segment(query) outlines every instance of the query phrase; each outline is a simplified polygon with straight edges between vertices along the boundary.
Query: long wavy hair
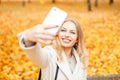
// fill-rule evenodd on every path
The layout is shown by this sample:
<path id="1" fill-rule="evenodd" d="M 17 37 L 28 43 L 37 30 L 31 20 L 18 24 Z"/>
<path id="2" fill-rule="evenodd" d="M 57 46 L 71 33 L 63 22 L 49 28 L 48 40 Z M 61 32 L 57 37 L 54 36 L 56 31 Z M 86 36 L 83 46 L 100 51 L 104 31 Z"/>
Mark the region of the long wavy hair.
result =
<path id="1" fill-rule="evenodd" d="M 73 48 L 74 46 L 74 48 L 77 52 L 79 56 L 81 63 L 82 61 L 83 67 L 84 68 L 86 68 L 88 65 L 88 53 L 85 46 L 83 37 L 83 33 L 81 28 L 79 22 L 74 19 L 69 18 L 65 19 L 65 20 L 63 24 L 66 22 L 68 22 L 69 21 L 74 23 L 76 27 L 77 33 L 77 38 L 78 42 L 74 44 Z M 59 56 L 59 59 L 62 60 L 62 55 L 61 54 L 63 49 L 62 48 L 60 45 L 58 38 L 56 36 L 56 38 L 55 42 L 54 47 L 56 50 Z"/>

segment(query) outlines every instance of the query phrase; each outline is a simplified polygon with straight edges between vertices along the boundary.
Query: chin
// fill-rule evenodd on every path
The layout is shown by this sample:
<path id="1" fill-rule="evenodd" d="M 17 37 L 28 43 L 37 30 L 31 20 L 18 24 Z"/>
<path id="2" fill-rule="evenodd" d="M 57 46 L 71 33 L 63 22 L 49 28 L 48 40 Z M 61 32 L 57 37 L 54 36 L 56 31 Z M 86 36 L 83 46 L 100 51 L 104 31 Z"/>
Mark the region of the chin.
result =
<path id="1" fill-rule="evenodd" d="M 62 47 L 67 48 L 72 47 L 69 45 L 62 45 Z"/>

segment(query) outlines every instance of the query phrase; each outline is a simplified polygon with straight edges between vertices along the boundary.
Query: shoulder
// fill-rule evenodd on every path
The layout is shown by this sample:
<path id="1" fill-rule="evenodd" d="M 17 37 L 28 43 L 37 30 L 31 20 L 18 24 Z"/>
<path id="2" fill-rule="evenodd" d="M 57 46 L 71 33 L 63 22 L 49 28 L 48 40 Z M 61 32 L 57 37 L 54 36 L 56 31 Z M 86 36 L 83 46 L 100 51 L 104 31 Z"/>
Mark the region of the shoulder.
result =
<path id="1" fill-rule="evenodd" d="M 49 51 L 49 52 L 51 56 L 51 57 L 56 58 L 57 57 L 57 53 L 55 49 L 51 46 L 46 46 L 42 49 Z"/>

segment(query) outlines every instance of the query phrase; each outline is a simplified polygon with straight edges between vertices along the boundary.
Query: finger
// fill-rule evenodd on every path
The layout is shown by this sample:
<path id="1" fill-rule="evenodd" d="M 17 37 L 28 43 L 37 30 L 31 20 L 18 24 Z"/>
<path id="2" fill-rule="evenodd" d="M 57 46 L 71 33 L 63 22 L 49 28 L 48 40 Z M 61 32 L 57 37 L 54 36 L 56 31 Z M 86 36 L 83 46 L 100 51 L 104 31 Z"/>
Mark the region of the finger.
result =
<path id="1" fill-rule="evenodd" d="M 58 34 L 53 33 L 48 30 L 45 30 L 42 34 L 54 37 Z"/>
<path id="2" fill-rule="evenodd" d="M 35 35 L 36 39 L 49 40 L 53 40 L 54 38 L 54 36 L 42 34 L 37 34 Z"/>
<path id="3" fill-rule="evenodd" d="M 36 30 L 35 35 L 40 36 L 44 36 L 42 37 L 47 36 L 56 37 L 56 34 L 54 34 L 47 30 L 39 30 L 41 31 L 37 31 Z"/>
<path id="4" fill-rule="evenodd" d="M 51 44 L 53 42 L 50 40 L 43 40 L 39 39 L 37 42 L 44 44 Z"/>
<path id="5" fill-rule="evenodd" d="M 55 28 L 59 27 L 56 25 L 48 25 L 44 26 L 44 28 L 45 30 Z"/>

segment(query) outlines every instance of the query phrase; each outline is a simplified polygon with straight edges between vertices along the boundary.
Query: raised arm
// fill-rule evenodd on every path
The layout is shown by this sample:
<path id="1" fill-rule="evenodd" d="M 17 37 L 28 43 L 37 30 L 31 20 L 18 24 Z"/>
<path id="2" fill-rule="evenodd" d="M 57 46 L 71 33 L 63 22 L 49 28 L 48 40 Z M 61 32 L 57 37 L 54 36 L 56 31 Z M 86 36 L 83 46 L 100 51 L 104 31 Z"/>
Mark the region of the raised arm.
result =
<path id="1" fill-rule="evenodd" d="M 51 34 L 48 32 L 47 33 L 47 29 L 52 28 L 56 28 L 56 26 L 48 26 L 39 25 L 35 26 L 25 31 L 18 34 L 18 38 L 20 46 L 26 53 L 28 58 L 35 64 L 43 68 L 44 68 L 48 65 L 50 57 L 50 48 L 48 47 L 43 48 L 42 49 L 41 44 L 51 44 L 53 39 L 54 39 L 55 35 Z"/>

